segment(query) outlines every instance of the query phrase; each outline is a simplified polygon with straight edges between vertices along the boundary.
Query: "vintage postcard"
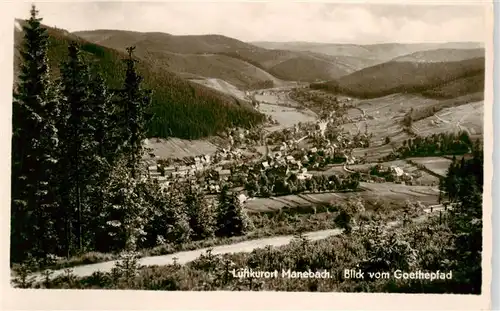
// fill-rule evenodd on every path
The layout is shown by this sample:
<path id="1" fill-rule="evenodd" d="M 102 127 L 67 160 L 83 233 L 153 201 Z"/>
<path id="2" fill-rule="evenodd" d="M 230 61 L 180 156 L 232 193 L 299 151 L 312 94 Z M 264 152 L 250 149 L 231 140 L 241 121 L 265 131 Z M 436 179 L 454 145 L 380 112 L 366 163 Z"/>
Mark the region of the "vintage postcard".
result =
<path id="1" fill-rule="evenodd" d="M 1 83 L 4 88 L 2 158 L 6 171 L 2 178 L 4 263 L 3 307 L 9 309 L 184 309 L 336 309 L 490 309 L 491 240 L 493 10 L 491 1 L 445 2 L 359 2 L 223 1 L 151 2 L 51 1 L 5 5 L 5 66 Z"/>

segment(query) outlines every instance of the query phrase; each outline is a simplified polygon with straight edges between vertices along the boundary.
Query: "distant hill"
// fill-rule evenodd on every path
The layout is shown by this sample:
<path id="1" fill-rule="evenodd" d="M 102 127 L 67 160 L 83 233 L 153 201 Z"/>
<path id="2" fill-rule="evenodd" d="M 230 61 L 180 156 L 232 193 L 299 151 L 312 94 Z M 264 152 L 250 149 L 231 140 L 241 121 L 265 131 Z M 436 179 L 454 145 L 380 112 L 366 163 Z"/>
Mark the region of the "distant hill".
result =
<path id="1" fill-rule="evenodd" d="M 251 42 L 257 46 L 269 49 L 284 49 L 292 51 L 307 51 L 335 56 L 348 56 L 374 60 L 380 63 L 388 61 L 397 57 L 421 51 L 441 49 L 476 49 L 484 47 L 481 43 L 469 42 L 433 43 L 408 43 L 410 44 L 398 43 L 370 44 L 371 45 L 346 44 L 322 43 L 297 42 Z"/>
<path id="2" fill-rule="evenodd" d="M 336 80 L 322 83 L 311 84 L 311 88 L 322 89 L 351 96 L 363 98 L 374 98 L 396 93 L 419 93 L 428 97 L 445 98 L 452 98 L 475 92 L 484 91 L 484 81 L 485 57 L 481 57 L 455 62 L 440 62 L 432 63 L 410 62 L 397 62 L 393 61 L 366 68 Z"/>
<path id="3" fill-rule="evenodd" d="M 256 111 L 247 103 L 196 83 L 189 82 L 147 60 L 141 60 L 138 65 L 138 70 L 144 78 L 144 86 L 153 90 L 153 111 L 155 115 L 148 135 L 155 137 L 175 137 L 192 139 L 204 137 L 216 134 L 230 126 L 239 126 L 246 127 L 257 124 L 264 120 L 264 116 Z M 122 52 L 87 41 L 64 30 L 47 27 L 49 34 L 49 61 L 54 74 L 58 76 L 60 63 L 67 58 L 67 47 L 70 41 L 77 41 L 86 59 L 100 70 L 111 87 L 121 87 L 125 71 L 123 59 L 126 55 Z M 15 20 L 15 47 L 19 46 L 22 39 L 22 33 L 20 29 L 21 20 Z M 15 48 L 15 80 L 19 72 L 19 51 Z M 137 52 L 141 51 L 141 47 L 137 47 Z"/>
<path id="4" fill-rule="evenodd" d="M 440 49 L 416 52 L 411 54 L 398 57 L 393 59 L 392 61 L 399 62 L 448 62 L 459 61 L 481 57 L 485 57 L 485 50 L 482 48 L 478 49 Z"/>
<path id="5" fill-rule="evenodd" d="M 218 35 L 193 35 L 177 36 L 164 33 L 150 32 L 146 33 L 116 30 L 95 30 L 91 31 L 80 31 L 72 33 L 86 40 L 112 48 L 121 50 L 130 45 L 136 45 L 138 50 L 143 51 L 137 56 L 153 62 L 158 66 L 180 74 L 188 74 L 224 80 L 243 89 L 255 88 L 267 81 L 272 81 L 274 85 L 279 86 L 282 80 L 311 82 L 319 80 L 334 79 L 374 64 L 372 60 L 365 60 L 353 57 L 333 57 L 329 55 L 301 51 L 271 50 L 246 43 L 236 39 Z M 304 68 L 308 68 L 306 76 L 304 74 Z"/>

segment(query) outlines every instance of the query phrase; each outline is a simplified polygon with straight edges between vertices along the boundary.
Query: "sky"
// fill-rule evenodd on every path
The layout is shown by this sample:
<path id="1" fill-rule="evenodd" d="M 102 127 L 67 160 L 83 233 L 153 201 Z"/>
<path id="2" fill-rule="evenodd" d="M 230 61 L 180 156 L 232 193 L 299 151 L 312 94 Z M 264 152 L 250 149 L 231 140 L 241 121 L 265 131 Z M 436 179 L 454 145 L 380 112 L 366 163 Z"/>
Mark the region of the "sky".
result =
<path id="1" fill-rule="evenodd" d="M 188 1 L 180 2 L 43 2 L 35 3 L 45 24 L 72 31 L 102 29 L 116 29 L 146 32 L 163 32 L 176 35 L 220 34 L 248 42 L 255 41 L 297 41 L 331 43 L 352 43 L 363 44 L 393 42 L 434 42 L 485 41 L 485 8 L 480 4 L 469 0 L 466 4 L 444 5 L 428 5 L 404 4 L 401 0 L 394 4 L 342 3 L 274 1 L 246 2 L 241 1 L 201 2 Z M 30 3 L 21 3 L 16 6 L 14 14 L 18 18 L 25 18 L 29 16 Z M 430 3 L 422 0 L 419 3 Z"/>

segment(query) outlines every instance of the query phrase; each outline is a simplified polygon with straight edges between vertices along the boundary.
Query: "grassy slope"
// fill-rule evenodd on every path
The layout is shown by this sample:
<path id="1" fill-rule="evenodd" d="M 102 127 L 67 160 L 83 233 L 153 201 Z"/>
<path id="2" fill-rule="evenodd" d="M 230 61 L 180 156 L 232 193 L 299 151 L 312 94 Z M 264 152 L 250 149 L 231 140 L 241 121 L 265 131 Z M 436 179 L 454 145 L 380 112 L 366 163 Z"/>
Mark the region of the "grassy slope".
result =
<path id="1" fill-rule="evenodd" d="M 155 117 L 150 130 L 150 136 L 161 137 L 172 136 L 182 138 L 198 138 L 216 134 L 227 127 L 235 125 L 246 126 L 259 123 L 263 120 L 263 116 L 252 109 L 246 103 L 203 86 L 185 81 L 174 74 L 145 61 L 141 61 L 138 66 L 139 71 L 144 77 L 144 85 L 148 88 L 155 90 L 153 98 Z M 58 29 L 48 28 L 50 37 L 49 52 L 49 58 L 54 74 L 58 75 L 58 68 L 61 62 L 66 59 L 68 43 L 73 39 L 79 43 L 87 60 L 95 65 L 102 73 L 111 87 L 120 87 L 124 78 L 124 53 L 92 43 Z M 16 31 L 15 40 L 16 47 L 22 41 L 22 33 Z M 16 53 L 15 63 L 16 67 L 16 78 L 20 55 Z"/>
<path id="2" fill-rule="evenodd" d="M 180 72 L 222 79 L 244 88 L 248 88 L 254 83 L 272 79 L 275 84 L 279 83 L 279 79 L 295 81 L 299 80 L 306 81 L 333 79 L 373 64 L 371 60 L 366 62 L 362 59 L 349 57 L 340 58 L 308 52 L 294 52 L 283 50 L 270 50 L 258 47 L 235 39 L 219 35 L 204 35 L 178 36 L 162 33 L 146 33 L 112 30 L 96 30 L 94 31 L 83 31 L 73 33 L 90 41 L 120 50 L 129 45 L 135 44 L 143 53 L 140 57 L 147 58 L 153 56 L 158 65 L 170 67 L 176 72 Z M 304 68 L 308 68 L 307 74 L 304 79 Z"/>
<path id="3" fill-rule="evenodd" d="M 457 62 L 442 62 L 430 63 L 408 62 L 389 62 L 367 68 L 343 77 L 338 80 L 312 85 L 311 88 L 323 89 L 352 96 L 364 98 L 374 98 L 396 93 L 419 93 L 425 96 L 439 98 L 452 98 L 475 92 L 481 91 L 484 84 L 485 58 L 481 57 Z"/>
<path id="4" fill-rule="evenodd" d="M 485 50 L 481 48 L 482 49 L 440 49 L 425 51 L 421 51 L 395 58 L 391 61 L 406 62 L 446 62 L 459 61 L 481 57 L 485 57 Z"/>
<path id="5" fill-rule="evenodd" d="M 442 43 L 420 43 L 412 44 L 396 43 L 374 44 L 369 45 L 347 44 L 317 43 L 303 42 L 254 42 L 253 44 L 260 47 L 271 49 L 284 49 L 294 51 L 309 51 L 328 55 L 339 56 L 347 56 L 377 60 L 381 62 L 385 62 L 397 57 L 421 51 L 437 49 L 473 49 L 480 48 L 481 44 L 472 42 Z"/>

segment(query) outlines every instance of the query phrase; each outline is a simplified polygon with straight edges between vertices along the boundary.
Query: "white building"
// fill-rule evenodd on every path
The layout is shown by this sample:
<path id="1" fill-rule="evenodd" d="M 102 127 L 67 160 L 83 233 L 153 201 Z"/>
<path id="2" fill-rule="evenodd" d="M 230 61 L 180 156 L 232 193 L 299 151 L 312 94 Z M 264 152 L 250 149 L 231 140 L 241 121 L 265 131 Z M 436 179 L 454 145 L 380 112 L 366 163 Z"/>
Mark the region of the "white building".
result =
<path id="1" fill-rule="evenodd" d="M 245 203 L 248 199 L 248 197 L 244 194 L 240 194 L 238 197 L 238 198 L 241 204 L 242 202 L 242 204 Z"/>
<path id="2" fill-rule="evenodd" d="M 395 176 L 399 177 L 403 176 L 404 172 L 400 167 L 395 166 L 391 166 L 391 171 Z"/>

